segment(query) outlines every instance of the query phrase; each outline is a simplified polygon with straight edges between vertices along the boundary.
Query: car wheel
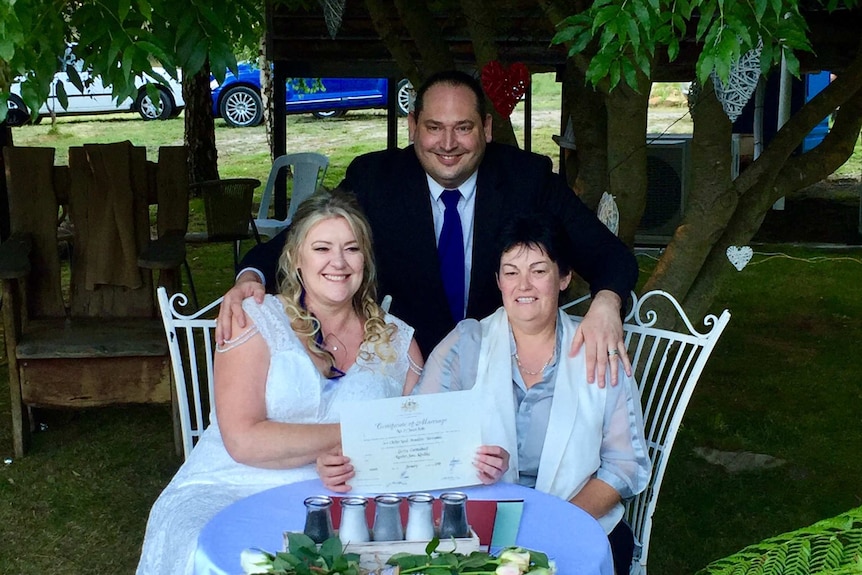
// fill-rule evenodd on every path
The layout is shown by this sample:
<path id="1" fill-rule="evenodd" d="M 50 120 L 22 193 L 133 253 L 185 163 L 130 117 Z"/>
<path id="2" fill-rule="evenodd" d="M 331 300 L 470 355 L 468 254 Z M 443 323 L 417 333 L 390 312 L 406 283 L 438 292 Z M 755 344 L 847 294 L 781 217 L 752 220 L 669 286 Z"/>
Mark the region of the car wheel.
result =
<path id="1" fill-rule="evenodd" d="M 31 121 L 28 109 L 21 98 L 14 94 L 10 94 L 7 103 L 7 110 L 6 124 L 10 127 L 16 127 L 26 125 Z"/>
<path id="2" fill-rule="evenodd" d="M 322 119 L 331 118 L 338 118 L 342 117 L 346 114 L 347 110 L 327 110 L 323 111 L 315 111 L 311 114 L 316 118 Z"/>
<path id="3" fill-rule="evenodd" d="M 397 108 L 400 116 L 407 116 L 412 107 L 412 104 L 415 97 L 415 91 L 410 81 L 406 79 L 402 79 L 398 84 L 397 95 Z"/>
<path id="4" fill-rule="evenodd" d="M 263 116 L 263 105 L 260 95 L 250 87 L 244 86 L 237 86 L 228 89 L 223 95 L 220 106 L 220 114 L 230 127 L 248 127 L 255 126 L 261 123 Z"/>
<path id="5" fill-rule="evenodd" d="M 170 94 L 165 90 L 159 88 L 160 98 L 158 104 L 154 103 L 147 93 L 145 89 L 141 90 L 137 98 L 136 107 L 140 115 L 143 119 L 148 121 L 157 119 L 164 120 L 172 117 L 173 111 L 173 105 Z"/>

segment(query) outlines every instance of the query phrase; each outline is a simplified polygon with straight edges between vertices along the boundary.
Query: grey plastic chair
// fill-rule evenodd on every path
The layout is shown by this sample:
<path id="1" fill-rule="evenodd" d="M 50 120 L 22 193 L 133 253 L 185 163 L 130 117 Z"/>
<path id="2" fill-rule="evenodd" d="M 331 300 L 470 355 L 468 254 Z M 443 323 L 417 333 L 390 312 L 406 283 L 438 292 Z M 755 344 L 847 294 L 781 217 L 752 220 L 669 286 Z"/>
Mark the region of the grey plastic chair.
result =
<path id="1" fill-rule="evenodd" d="M 329 162 L 328 158 L 324 155 L 312 152 L 302 152 L 283 155 L 278 157 L 273 163 L 262 197 L 257 217 L 254 222 L 260 234 L 271 238 L 290 225 L 293 216 L 299 204 L 315 192 L 322 184 Z M 275 185 L 280 170 L 290 167 L 293 177 L 287 181 L 291 199 L 288 210 L 287 217 L 283 220 L 270 217 L 270 207 L 272 203 Z"/>

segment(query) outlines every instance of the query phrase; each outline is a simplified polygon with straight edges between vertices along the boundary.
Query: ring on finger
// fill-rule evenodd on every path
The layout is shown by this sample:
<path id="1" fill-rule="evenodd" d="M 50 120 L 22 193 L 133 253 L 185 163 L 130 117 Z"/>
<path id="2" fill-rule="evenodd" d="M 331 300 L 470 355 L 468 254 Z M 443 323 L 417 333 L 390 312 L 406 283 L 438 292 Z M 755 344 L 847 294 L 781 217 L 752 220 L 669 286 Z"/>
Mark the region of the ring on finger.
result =
<path id="1" fill-rule="evenodd" d="M 615 349 L 609 349 L 608 352 L 608 357 L 618 356 L 619 355 L 619 351 L 618 350 L 614 348 Z"/>

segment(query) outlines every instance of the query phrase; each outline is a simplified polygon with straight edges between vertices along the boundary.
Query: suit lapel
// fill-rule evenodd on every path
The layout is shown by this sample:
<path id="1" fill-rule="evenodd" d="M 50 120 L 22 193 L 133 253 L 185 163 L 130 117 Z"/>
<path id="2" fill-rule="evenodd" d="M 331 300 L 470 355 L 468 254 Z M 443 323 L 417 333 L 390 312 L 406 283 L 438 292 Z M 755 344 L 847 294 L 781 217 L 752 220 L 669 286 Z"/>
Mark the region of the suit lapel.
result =
<path id="1" fill-rule="evenodd" d="M 400 222 L 398 237 L 391 239 L 395 241 L 408 242 L 412 258 L 415 263 L 410 273 L 417 281 L 416 289 L 421 289 L 425 297 L 443 307 L 440 309 L 448 310 L 441 276 L 430 196 L 426 175 L 411 146 L 403 150 L 404 156 L 403 161 L 398 164 L 393 183 L 393 189 L 397 190 L 392 198 L 393 206 L 398 205 L 400 209 L 393 209 L 393 214 L 398 214 Z"/>
<path id="2" fill-rule="evenodd" d="M 473 226 L 473 242 L 472 265 L 468 303 L 468 316 L 475 317 L 470 311 L 487 304 L 478 300 L 485 294 L 496 293 L 497 287 L 493 284 L 498 265 L 496 250 L 496 235 L 503 217 L 502 206 L 504 202 L 500 201 L 497 172 L 493 169 L 492 146 L 489 145 L 486 155 L 481 164 L 478 173 Z"/>

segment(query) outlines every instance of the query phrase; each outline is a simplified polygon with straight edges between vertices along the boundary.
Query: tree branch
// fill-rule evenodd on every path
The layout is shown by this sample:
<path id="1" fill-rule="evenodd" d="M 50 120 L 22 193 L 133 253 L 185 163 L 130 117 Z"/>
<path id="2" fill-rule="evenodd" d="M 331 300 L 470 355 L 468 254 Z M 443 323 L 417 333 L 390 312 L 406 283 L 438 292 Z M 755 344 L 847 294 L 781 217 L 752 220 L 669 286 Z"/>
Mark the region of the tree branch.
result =
<path id="1" fill-rule="evenodd" d="M 437 71 L 455 68 L 454 59 L 445 41 L 444 36 L 436 25 L 435 17 L 424 0 L 394 0 L 397 11 L 404 25 L 414 42 L 421 57 L 421 73 L 424 78 Z"/>
<path id="2" fill-rule="evenodd" d="M 395 12 L 394 4 L 388 3 L 384 0 L 365 0 L 366 7 L 373 25 L 383 43 L 395 61 L 398 67 L 406 76 L 414 86 L 419 86 L 425 78 L 407 47 L 391 24 L 389 18 L 391 14 Z"/>

